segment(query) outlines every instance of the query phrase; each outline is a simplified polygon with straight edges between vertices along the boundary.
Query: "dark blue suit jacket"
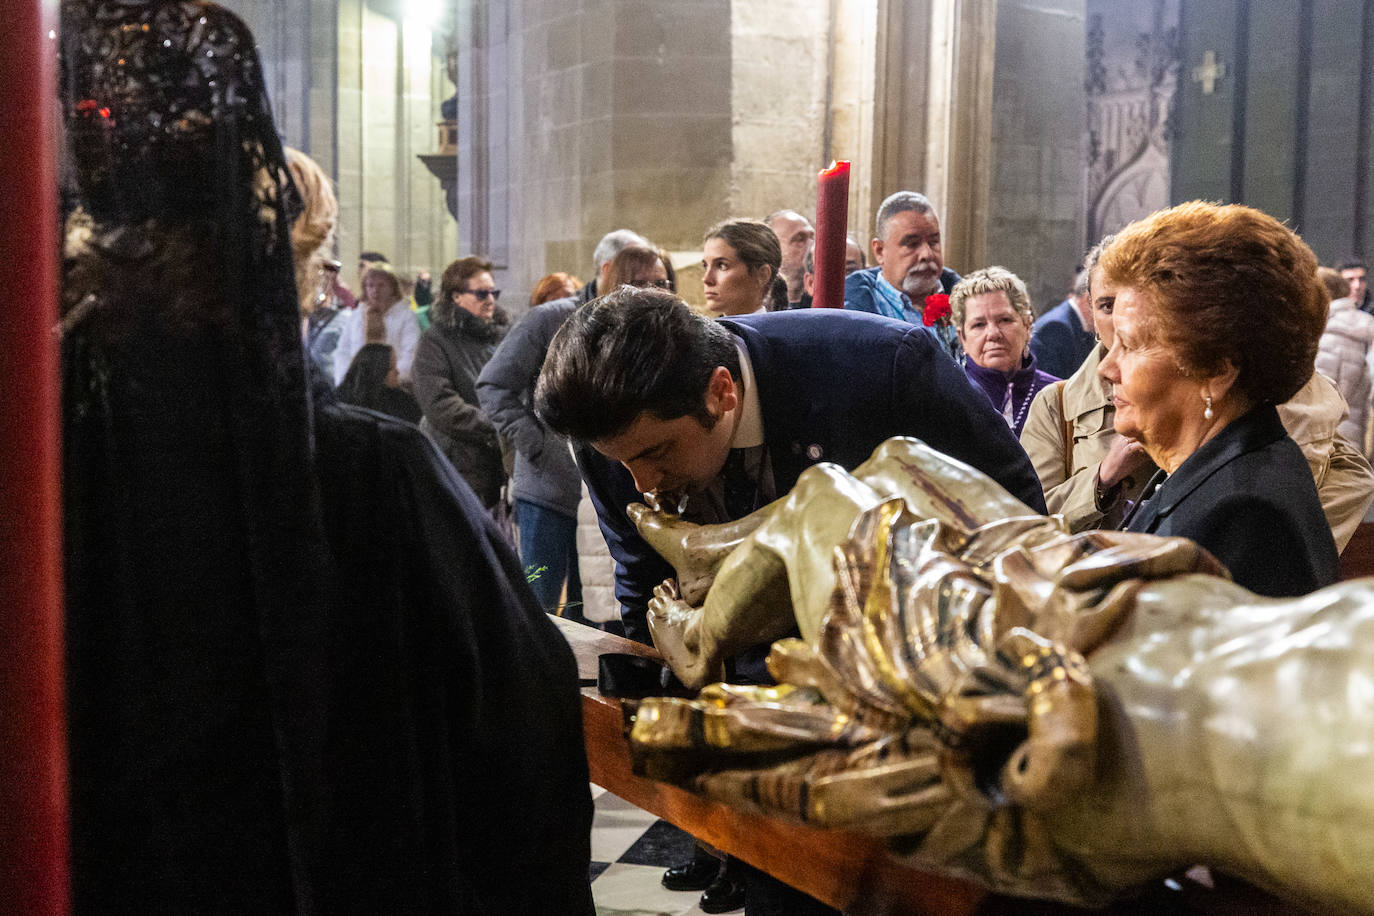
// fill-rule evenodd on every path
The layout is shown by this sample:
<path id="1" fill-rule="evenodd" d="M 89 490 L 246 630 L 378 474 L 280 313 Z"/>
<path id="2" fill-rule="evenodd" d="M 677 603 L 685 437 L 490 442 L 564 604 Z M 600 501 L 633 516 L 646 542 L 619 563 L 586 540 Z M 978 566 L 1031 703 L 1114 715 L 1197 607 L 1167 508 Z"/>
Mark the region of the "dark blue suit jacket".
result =
<path id="1" fill-rule="evenodd" d="M 1190 538 L 1208 550 L 1229 569 L 1235 582 L 1257 594 L 1270 597 L 1300 596 L 1337 581 L 1338 557 L 1329 525 L 1321 507 L 1309 465 L 1296 443 L 1289 437 L 1274 407 L 1265 405 L 1232 422 L 1184 461 L 1128 519 L 1127 530 Z"/>
<path id="2" fill-rule="evenodd" d="M 1084 329 L 1076 309 L 1071 301 L 1065 300 L 1041 316 L 1034 324 L 1030 341 L 1030 349 L 1035 356 L 1040 369 L 1058 378 L 1067 378 L 1077 370 L 1096 344 L 1096 336 L 1091 329 Z"/>
<path id="3" fill-rule="evenodd" d="M 742 340 L 752 362 L 776 491 L 780 497 L 793 487 L 804 469 L 819 462 L 833 462 L 850 471 L 866 460 L 880 443 L 894 436 L 914 436 L 936 449 L 980 469 L 1037 512 L 1045 512 L 1042 490 L 1031 464 L 1006 423 L 924 328 L 869 314 L 827 309 L 759 314 L 720 321 Z M 647 641 L 646 608 L 654 587 L 676 573 L 639 536 L 625 514 L 627 504 L 642 500 L 626 468 L 606 460 L 585 443 L 577 448 L 578 461 L 617 567 L 616 591 L 629 636 Z"/>

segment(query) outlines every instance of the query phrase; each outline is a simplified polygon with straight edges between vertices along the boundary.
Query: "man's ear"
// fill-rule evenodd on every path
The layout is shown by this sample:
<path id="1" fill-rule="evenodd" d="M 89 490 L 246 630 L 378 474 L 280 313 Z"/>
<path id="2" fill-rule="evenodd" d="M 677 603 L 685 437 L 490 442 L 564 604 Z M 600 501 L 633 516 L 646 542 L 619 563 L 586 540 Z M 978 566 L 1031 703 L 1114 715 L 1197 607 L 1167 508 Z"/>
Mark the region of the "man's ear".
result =
<path id="1" fill-rule="evenodd" d="M 884 244 L 882 240 L 876 237 L 871 240 L 871 247 L 875 265 L 881 265 L 884 248 Z"/>
<path id="2" fill-rule="evenodd" d="M 708 383 L 705 402 L 708 411 L 718 418 L 739 406 L 739 390 L 730 372 L 726 367 L 718 366 L 713 371 Z"/>
<path id="3" fill-rule="evenodd" d="M 598 271 L 598 292 L 603 295 L 610 291 L 604 289 L 605 284 L 610 272 L 612 258 L 601 265 Z"/>

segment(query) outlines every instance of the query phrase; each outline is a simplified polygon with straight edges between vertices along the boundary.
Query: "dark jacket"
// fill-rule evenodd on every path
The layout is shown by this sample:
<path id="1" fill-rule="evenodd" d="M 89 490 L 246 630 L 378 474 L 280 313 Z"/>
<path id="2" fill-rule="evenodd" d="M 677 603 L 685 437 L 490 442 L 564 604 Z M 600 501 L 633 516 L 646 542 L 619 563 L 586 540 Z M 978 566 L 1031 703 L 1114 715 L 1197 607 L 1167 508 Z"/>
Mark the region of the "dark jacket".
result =
<path id="1" fill-rule="evenodd" d="M 812 309 L 759 314 L 720 321 L 743 341 L 755 373 L 766 441 L 777 495 L 789 491 L 807 466 L 830 461 L 850 470 L 867 460 L 878 445 L 894 436 L 915 436 L 932 447 L 982 470 L 1037 513 L 1045 510 L 1042 492 L 1031 464 L 1005 422 L 925 329 L 882 317 L 831 309 Z M 642 500 L 627 469 L 607 461 L 587 445 L 580 445 L 576 455 L 617 567 L 616 590 L 628 634 L 647 642 L 646 610 L 653 588 L 676 573 L 640 538 L 624 511 L 629 503 Z"/>
<path id="2" fill-rule="evenodd" d="M 316 413 L 317 472 L 337 579 L 330 642 L 330 727 L 324 734 L 322 773 L 332 804 L 321 859 L 330 880 L 319 902 L 319 913 L 430 913 L 589 914 L 590 804 L 575 661 L 567 644 L 534 599 L 514 551 L 436 448 L 412 427 L 357 410 L 325 405 Z M 539 862 L 539 881 L 526 879 L 530 862 Z"/>
<path id="3" fill-rule="evenodd" d="M 590 916 L 590 802 L 575 659 L 527 586 L 515 555 L 434 444 L 410 424 L 333 403 L 328 381 L 309 392 L 288 229 L 294 191 L 267 103 L 253 37 L 236 17 L 213 4 L 79 3 L 64 6 L 62 42 L 71 206 L 81 205 L 84 235 L 65 260 L 64 294 L 93 306 L 62 332 L 65 654 L 72 912 L 108 914 L 575 914 Z M 102 96 L 118 73 L 117 99 L 134 102 L 139 116 L 85 124 L 78 101 Z M 147 130 L 149 113 L 176 120 L 177 131 Z"/>
<path id="4" fill-rule="evenodd" d="M 1300 596 L 1337 581 L 1337 551 L 1306 458 L 1286 432 L 1274 407 L 1265 405 L 1230 423 L 1189 457 L 1170 475 L 1157 474 L 1146 492 L 1154 491 L 1126 521 L 1126 530 L 1190 538 L 1208 550 L 1229 569 L 1235 582 L 1257 594 L 1270 597 Z"/>
<path id="5" fill-rule="evenodd" d="M 1030 343 L 1031 352 L 1035 355 L 1041 370 L 1057 378 L 1067 378 L 1075 372 L 1096 344 L 1096 335 L 1091 328 L 1085 329 L 1078 312 L 1071 300 L 1065 300 L 1041 316 L 1033 325 Z"/>
<path id="6" fill-rule="evenodd" d="M 505 476 L 496 428 L 477 402 L 476 379 L 507 331 L 508 323 L 504 312 L 498 309 L 489 323 L 455 306 L 451 321 L 436 321 L 423 335 L 417 348 L 412 373 L 414 391 L 424 415 L 421 427 L 431 434 L 447 457 L 488 509 L 497 503 Z"/>
<path id="7" fill-rule="evenodd" d="M 483 409 L 516 453 L 511 487 L 515 498 L 575 519 L 580 498 L 580 480 L 565 438 L 552 432 L 535 414 L 532 407 L 533 390 L 552 339 L 570 314 L 582 303 L 579 297 L 569 297 L 536 306 L 516 325 L 485 367 L 477 381 L 477 395 Z"/>

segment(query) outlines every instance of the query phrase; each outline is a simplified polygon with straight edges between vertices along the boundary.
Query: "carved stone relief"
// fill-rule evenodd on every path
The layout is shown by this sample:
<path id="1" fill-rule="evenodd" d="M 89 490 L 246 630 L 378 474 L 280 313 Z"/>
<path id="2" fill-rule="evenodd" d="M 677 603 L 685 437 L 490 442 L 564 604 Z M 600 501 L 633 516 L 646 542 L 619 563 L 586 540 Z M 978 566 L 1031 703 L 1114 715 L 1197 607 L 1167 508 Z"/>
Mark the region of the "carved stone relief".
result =
<path id="1" fill-rule="evenodd" d="M 1148 4 L 1106 0 L 1090 0 L 1088 7 L 1087 59 L 1086 73 L 1088 149 L 1087 179 L 1089 210 L 1086 244 L 1091 245 L 1104 235 L 1169 204 L 1169 165 L 1173 115 L 1179 65 L 1179 0 L 1153 0 Z"/>

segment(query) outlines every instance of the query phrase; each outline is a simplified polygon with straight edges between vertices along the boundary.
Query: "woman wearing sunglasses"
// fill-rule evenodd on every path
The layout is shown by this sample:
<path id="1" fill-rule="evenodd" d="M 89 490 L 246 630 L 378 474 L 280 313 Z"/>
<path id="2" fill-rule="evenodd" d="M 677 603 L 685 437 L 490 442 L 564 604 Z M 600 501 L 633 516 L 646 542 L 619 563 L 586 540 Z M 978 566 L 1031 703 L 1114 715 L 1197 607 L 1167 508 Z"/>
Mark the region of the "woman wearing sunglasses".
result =
<path id="1" fill-rule="evenodd" d="M 505 475 L 496 429 L 478 404 L 475 387 L 477 377 L 510 326 L 505 312 L 496 305 L 501 291 L 497 289 L 491 273 L 493 265 L 481 257 L 471 256 L 451 262 L 442 274 L 440 293 L 430 311 L 432 326 L 424 332 L 416 352 L 413 374 L 414 391 L 424 415 L 420 426 L 428 431 L 489 511 L 498 504 Z"/>

